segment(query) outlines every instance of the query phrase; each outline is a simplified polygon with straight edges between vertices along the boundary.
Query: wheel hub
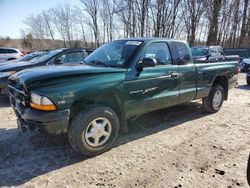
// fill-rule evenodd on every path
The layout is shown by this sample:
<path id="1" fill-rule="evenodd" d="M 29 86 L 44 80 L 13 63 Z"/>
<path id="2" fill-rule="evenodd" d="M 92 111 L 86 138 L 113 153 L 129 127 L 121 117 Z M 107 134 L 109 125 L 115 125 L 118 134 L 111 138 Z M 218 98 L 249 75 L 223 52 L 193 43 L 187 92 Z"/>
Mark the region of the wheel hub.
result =
<path id="1" fill-rule="evenodd" d="M 84 134 L 84 139 L 86 140 L 87 144 L 93 147 L 99 147 L 103 145 L 107 142 L 111 135 L 112 127 L 110 121 L 106 118 L 102 117 L 94 119 L 88 126 Z"/>
<path id="2" fill-rule="evenodd" d="M 221 104 L 222 98 L 222 92 L 220 91 L 216 91 L 213 97 L 213 106 L 214 108 L 218 108 Z"/>

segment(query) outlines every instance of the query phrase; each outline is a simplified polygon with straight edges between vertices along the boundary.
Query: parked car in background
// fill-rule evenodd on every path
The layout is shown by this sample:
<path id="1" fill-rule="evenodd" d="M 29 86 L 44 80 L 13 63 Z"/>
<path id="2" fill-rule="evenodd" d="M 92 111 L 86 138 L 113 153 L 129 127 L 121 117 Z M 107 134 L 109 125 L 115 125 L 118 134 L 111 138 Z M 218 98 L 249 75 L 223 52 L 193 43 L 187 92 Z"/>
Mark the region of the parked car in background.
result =
<path id="1" fill-rule="evenodd" d="M 18 49 L 12 48 L 10 48 L 0 47 L 0 62 L 12 60 L 17 59 L 23 56 L 22 51 L 21 53 Z"/>
<path id="2" fill-rule="evenodd" d="M 52 65 L 71 64 L 76 64 L 83 63 L 84 58 L 92 52 L 95 50 L 93 49 L 76 49 L 70 48 L 64 49 L 66 48 L 62 49 L 57 49 L 45 52 L 41 55 L 35 57 L 29 61 L 25 61 L 13 63 L 8 63 L 1 66 L 0 67 L 0 92 L 6 94 L 7 92 L 7 81 L 9 76 L 15 73 L 24 69 L 29 68 L 48 65 Z"/>
<path id="3" fill-rule="evenodd" d="M 32 52 L 27 54 L 20 58 L 15 60 L 12 60 L 12 62 L 16 62 L 29 61 L 38 56 L 40 56 L 44 53 L 46 52 L 44 51 L 35 51 L 37 52 Z"/>
<path id="4" fill-rule="evenodd" d="M 238 55 L 234 55 L 226 56 L 224 52 L 222 47 L 220 46 L 196 46 L 191 48 L 191 52 L 193 56 L 194 60 L 203 61 L 220 61 L 224 60 L 227 61 L 229 60 L 240 61 L 240 57 Z"/>
<path id="5" fill-rule="evenodd" d="M 51 134 L 57 134 L 68 133 L 69 142 L 75 150 L 84 155 L 96 155 L 104 152 L 114 146 L 120 131 L 127 130 L 127 120 L 146 113 L 198 99 L 202 99 L 204 110 L 210 113 L 218 112 L 222 106 L 224 100 L 228 100 L 228 90 L 236 86 L 238 75 L 238 61 L 233 61 L 212 63 L 194 63 L 188 44 L 182 41 L 160 38 L 129 38 L 105 44 L 96 50 L 84 60 L 86 65 L 66 66 L 58 66 L 55 70 L 48 66 L 25 70 L 12 75 L 9 79 L 10 100 L 18 120 L 18 126 L 21 130 L 34 129 L 41 129 Z"/>
<path id="6" fill-rule="evenodd" d="M 7 61 L 0 63 L 0 66 L 5 65 L 9 63 L 24 62 L 25 62 L 29 61 L 38 56 L 40 56 L 44 53 L 46 52 L 44 51 L 40 51 L 36 52 L 33 52 L 25 55 L 20 58 L 8 61 Z"/>
<path id="7" fill-rule="evenodd" d="M 245 58 L 241 60 L 240 65 L 241 72 L 246 72 L 250 71 L 250 57 L 246 58 Z"/>

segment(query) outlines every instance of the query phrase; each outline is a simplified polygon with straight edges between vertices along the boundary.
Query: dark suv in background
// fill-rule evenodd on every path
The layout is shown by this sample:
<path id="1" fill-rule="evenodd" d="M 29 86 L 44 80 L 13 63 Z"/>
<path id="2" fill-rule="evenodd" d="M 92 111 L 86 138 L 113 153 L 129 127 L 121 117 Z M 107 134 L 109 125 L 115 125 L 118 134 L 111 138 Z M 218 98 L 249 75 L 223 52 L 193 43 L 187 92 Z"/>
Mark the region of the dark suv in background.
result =
<path id="1" fill-rule="evenodd" d="M 74 64 L 79 64 L 84 62 L 84 58 L 94 51 L 94 49 L 82 49 L 64 48 L 62 49 L 57 49 L 48 51 L 30 60 L 31 61 L 24 62 L 8 63 L 4 65 L 0 66 L 0 93 L 7 93 L 8 77 L 13 74 L 17 72 L 25 69 L 30 68 L 41 66 L 51 65 Z"/>

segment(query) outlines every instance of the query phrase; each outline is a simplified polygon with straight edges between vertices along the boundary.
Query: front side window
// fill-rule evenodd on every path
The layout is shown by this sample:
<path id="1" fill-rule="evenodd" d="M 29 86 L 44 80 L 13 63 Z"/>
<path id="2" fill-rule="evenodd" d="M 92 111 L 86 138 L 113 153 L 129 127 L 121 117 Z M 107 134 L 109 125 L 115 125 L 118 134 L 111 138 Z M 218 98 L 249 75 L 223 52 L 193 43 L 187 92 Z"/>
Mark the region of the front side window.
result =
<path id="1" fill-rule="evenodd" d="M 129 58 L 138 46 L 140 46 L 142 42 L 140 41 L 139 41 L 119 40 L 121 41 L 114 41 L 110 43 L 105 44 L 97 49 L 92 53 L 88 56 L 84 60 L 86 64 L 94 66 L 116 67 L 120 68 L 124 67 L 125 63 Z"/>
<path id="2" fill-rule="evenodd" d="M 165 43 L 154 43 L 147 47 L 144 57 L 149 58 L 155 58 L 157 60 L 157 64 L 160 65 L 171 64 L 171 57 L 169 49 L 167 44 Z"/>
<path id="3" fill-rule="evenodd" d="M 188 64 L 190 61 L 191 60 L 188 47 L 184 44 L 186 43 L 178 42 L 172 42 L 175 48 L 177 53 L 177 57 L 179 61 L 180 61 L 184 64 Z"/>
<path id="4" fill-rule="evenodd" d="M 60 63 L 65 64 L 80 63 L 83 61 L 84 57 L 84 56 L 83 52 L 69 52 L 71 53 L 67 53 L 60 56 L 56 58 L 55 62 L 59 62 L 60 60 Z"/>

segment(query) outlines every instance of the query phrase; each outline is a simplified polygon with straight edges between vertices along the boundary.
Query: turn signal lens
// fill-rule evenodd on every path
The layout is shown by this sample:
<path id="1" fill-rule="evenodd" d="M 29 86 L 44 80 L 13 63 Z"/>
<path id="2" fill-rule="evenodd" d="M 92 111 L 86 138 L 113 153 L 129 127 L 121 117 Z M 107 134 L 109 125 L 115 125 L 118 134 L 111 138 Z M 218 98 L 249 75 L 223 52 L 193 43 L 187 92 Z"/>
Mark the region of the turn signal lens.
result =
<path id="1" fill-rule="evenodd" d="M 56 109 L 55 105 L 40 105 L 30 102 L 30 106 L 34 108 L 35 109 L 46 111 L 51 111 L 56 110 Z"/>

